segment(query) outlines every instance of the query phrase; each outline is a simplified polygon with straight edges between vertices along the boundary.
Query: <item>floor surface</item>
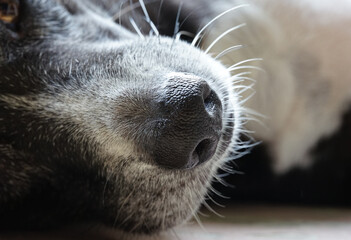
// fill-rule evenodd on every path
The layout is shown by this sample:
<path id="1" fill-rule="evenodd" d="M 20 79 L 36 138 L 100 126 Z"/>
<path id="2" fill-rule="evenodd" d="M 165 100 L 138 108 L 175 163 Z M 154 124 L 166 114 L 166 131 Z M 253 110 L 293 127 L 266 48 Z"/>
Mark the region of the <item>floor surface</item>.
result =
<path id="1" fill-rule="evenodd" d="M 263 206 L 237 205 L 217 210 L 223 217 L 217 216 L 207 211 L 204 211 L 207 217 L 201 216 L 201 224 L 194 220 L 187 224 L 172 231 L 167 236 L 147 238 L 147 240 L 234 240 L 324 240 L 351 240 L 351 209 L 342 208 L 338 208 L 278 206 Z M 77 240 L 119 240 L 122 238 L 115 234 L 101 234 L 82 231 L 67 231 L 62 231 L 47 233 L 36 233 L 0 235 L 0 240 Z"/>
<path id="2" fill-rule="evenodd" d="M 220 210 L 219 213 L 226 216 L 223 218 L 211 216 L 209 219 L 203 218 L 203 228 L 196 223 L 194 223 L 176 231 L 173 235 L 173 239 L 188 240 L 288 240 L 292 239 L 301 240 L 351 240 L 351 209 L 318 208 L 296 207 L 254 206 L 238 206 Z"/>

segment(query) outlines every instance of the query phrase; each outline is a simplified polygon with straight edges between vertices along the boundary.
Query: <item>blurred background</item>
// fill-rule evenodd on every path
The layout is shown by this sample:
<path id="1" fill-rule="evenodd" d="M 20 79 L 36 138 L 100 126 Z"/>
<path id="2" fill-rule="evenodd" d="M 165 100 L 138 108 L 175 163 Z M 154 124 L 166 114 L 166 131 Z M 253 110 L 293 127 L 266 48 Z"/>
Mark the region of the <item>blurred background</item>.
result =
<path id="1" fill-rule="evenodd" d="M 231 163 L 233 169 L 242 172 L 242 174 L 231 174 L 224 178 L 232 187 L 226 187 L 218 183 L 213 184 L 215 188 L 224 195 L 230 197 L 230 199 L 225 199 L 214 196 L 218 202 L 226 204 L 251 203 L 288 204 L 314 206 L 328 206 L 351 207 L 351 109 L 343 116 L 343 123 L 340 129 L 333 135 L 327 138 L 321 140 L 313 150 L 312 154 L 316 156 L 316 160 L 310 168 L 304 169 L 295 168 L 285 174 L 279 175 L 275 174 L 270 165 L 270 158 L 264 143 L 252 149 L 250 154 L 236 160 Z"/>

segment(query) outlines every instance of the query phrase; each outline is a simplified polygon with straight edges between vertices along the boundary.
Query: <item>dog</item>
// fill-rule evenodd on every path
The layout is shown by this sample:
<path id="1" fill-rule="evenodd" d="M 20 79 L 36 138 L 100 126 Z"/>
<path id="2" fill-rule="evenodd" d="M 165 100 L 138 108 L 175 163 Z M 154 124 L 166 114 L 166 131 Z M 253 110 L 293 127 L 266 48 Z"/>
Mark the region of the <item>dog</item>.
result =
<path id="1" fill-rule="evenodd" d="M 118 231 L 119 238 L 132 238 L 138 235 L 153 235 L 168 230 L 189 220 L 209 195 L 212 180 L 222 181 L 217 174 L 218 169 L 227 170 L 226 163 L 239 157 L 252 145 L 251 136 L 268 144 L 275 172 L 282 173 L 295 166 L 308 167 L 314 160 L 308 153 L 318 140 L 335 132 L 340 125 L 342 115 L 349 105 L 351 94 L 350 72 L 347 64 L 351 33 L 339 29 L 350 21 L 345 13 L 350 5 L 344 0 L 345 9 L 324 0 L 323 4 L 304 1 L 243 1 L 231 0 L 218 2 L 199 0 L 188 2 L 173 1 L 63 0 L 2 0 L 0 31 L 0 123 L 1 134 L 0 151 L 0 219 L 2 231 L 42 230 L 78 224 L 103 226 Z M 330 19 L 324 16 L 325 11 L 334 13 Z"/>
<path id="2" fill-rule="evenodd" d="M 1 26 L 1 186 L 1 225 L 4 230 L 22 230 L 43 229 L 72 224 L 99 224 L 130 233 L 152 234 L 166 230 L 187 220 L 197 211 L 217 170 L 229 157 L 230 153 L 234 151 L 241 125 L 241 114 L 237 96 L 231 84 L 232 77 L 224 66 L 196 48 L 175 38 L 162 37 L 160 32 L 151 24 L 152 36 L 145 37 L 134 33 L 114 21 L 109 14 L 119 13 L 120 2 L 52 1 L 32 0 L 19 2 L 17 22 L 4 22 Z M 150 22 L 149 11 L 133 12 L 135 17 L 128 22 L 131 26 L 144 17 Z M 139 10 L 146 8 L 143 1 L 139 1 Z"/>

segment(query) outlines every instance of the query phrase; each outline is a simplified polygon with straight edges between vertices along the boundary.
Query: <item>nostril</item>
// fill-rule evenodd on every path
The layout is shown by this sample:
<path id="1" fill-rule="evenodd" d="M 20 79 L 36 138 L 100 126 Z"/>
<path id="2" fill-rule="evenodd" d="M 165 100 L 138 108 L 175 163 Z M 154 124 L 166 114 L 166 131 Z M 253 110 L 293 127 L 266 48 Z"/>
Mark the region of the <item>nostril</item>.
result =
<path id="1" fill-rule="evenodd" d="M 204 100 L 204 107 L 207 113 L 212 117 L 214 117 L 214 115 L 218 114 L 218 110 L 221 110 L 222 106 L 221 107 L 221 102 L 218 97 L 216 93 L 212 90 L 210 90 L 208 94 Z"/>
<path id="2" fill-rule="evenodd" d="M 162 128 L 157 133 L 157 137 L 153 143 L 155 147 L 153 151 L 155 161 L 160 165 L 168 168 L 189 169 L 194 167 L 211 159 L 215 154 L 218 142 L 221 138 L 222 124 L 222 104 L 216 93 L 211 87 L 208 82 L 194 75 L 181 73 L 173 73 L 167 76 L 166 84 L 159 93 L 158 104 L 158 109 L 162 118 L 167 120 Z"/>
<path id="3" fill-rule="evenodd" d="M 211 97 L 212 91 L 208 91 L 210 92 L 205 96 L 204 97 L 204 102 L 205 106 L 206 106 L 212 102 Z"/>
<path id="4" fill-rule="evenodd" d="M 191 165 L 197 165 L 207 161 L 208 160 L 214 155 L 216 150 L 217 144 L 218 141 L 213 139 L 204 139 L 197 145 L 192 154 L 192 160 L 193 164 Z"/>
<path id="5" fill-rule="evenodd" d="M 212 90 L 209 85 L 205 82 L 202 82 L 202 93 L 203 99 L 205 103 L 209 101 L 211 99 L 209 99 L 212 92 Z"/>

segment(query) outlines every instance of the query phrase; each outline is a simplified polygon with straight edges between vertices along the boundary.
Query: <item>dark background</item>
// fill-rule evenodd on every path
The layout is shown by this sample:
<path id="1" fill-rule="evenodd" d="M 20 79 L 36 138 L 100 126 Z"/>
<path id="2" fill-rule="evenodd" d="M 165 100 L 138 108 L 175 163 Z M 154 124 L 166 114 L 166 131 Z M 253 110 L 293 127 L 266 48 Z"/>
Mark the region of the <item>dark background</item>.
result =
<path id="1" fill-rule="evenodd" d="M 214 183 L 214 187 L 224 195 L 230 197 L 230 199 L 225 199 L 213 196 L 215 200 L 223 204 L 238 203 L 264 203 L 283 204 L 306 205 L 321 205 L 351 207 L 351 108 L 344 116 L 341 128 L 333 135 L 325 139 L 322 139 L 312 151 L 313 156 L 315 156 L 315 162 L 309 169 L 294 169 L 283 175 L 275 175 L 270 166 L 270 158 L 267 152 L 267 148 L 262 144 L 252 149 L 250 153 L 231 164 L 234 169 L 242 172 L 245 174 L 232 174 L 224 178 L 233 187 L 225 187 L 218 183 Z"/>

